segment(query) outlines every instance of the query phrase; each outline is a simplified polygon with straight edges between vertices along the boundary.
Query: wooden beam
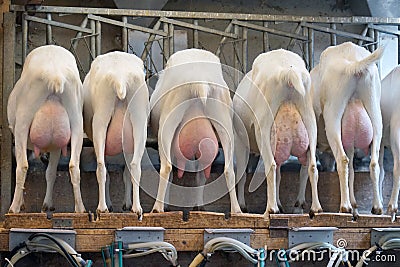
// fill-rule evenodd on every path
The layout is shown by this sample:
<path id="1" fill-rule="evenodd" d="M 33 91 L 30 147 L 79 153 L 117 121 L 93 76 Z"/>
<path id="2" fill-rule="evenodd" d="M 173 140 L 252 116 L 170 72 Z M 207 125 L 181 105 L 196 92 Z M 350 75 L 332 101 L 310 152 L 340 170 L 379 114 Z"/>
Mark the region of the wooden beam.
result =
<path id="1" fill-rule="evenodd" d="M 52 219 L 47 219 L 46 213 L 35 213 L 7 214 L 4 223 L 4 228 L 52 228 L 55 220 L 70 220 L 72 229 L 116 229 L 129 226 L 154 226 L 163 227 L 166 229 L 179 229 L 202 228 L 265 228 L 269 226 L 269 221 L 264 219 L 262 215 L 254 214 L 242 214 L 232 215 L 228 220 L 223 213 L 205 212 L 190 212 L 188 220 L 184 221 L 182 212 L 167 212 L 163 213 L 145 213 L 141 221 L 138 220 L 136 215 L 132 213 L 107 213 L 101 214 L 98 218 L 93 221 L 89 221 L 89 217 L 87 213 L 54 213 Z"/>
<path id="2" fill-rule="evenodd" d="M 1 210 L 1 217 L 5 214 L 8 209 L 11 202 L 12 192 L 12 136 L 8 127 L 7 108 L 8 97 L 14 85 L 15 73 L 15 13 L 8 12 L 3 14 L 3 26 L 4 28 L 2 44 L 2 51 L 3 55 L 7 55 L 6 57 L 2 57 L 2 84 L 1 89 L 2 91 L 1 96 L 2 112 L 1 135 Z"/>

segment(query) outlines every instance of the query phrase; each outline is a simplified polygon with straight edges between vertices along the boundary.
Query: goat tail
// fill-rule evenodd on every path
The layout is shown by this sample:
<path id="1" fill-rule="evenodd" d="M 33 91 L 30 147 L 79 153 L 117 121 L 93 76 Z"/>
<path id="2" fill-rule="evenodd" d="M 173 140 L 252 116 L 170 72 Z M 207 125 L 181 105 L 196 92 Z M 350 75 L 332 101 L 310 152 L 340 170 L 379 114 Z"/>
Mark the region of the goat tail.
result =
<path id="1" fill-rule="evenodd" d="M 106 80 L 107 80 L 114 91 L 119 99 L 121 100 L 125 99 L 127 91 L 126 84 L 127 83 L 123 82 L 120 80 L 114 75 L 109 73 L 109 74 L 106 75 Z"/>
<path id="2" fill-rule="evenodd" d="M 45 74 L 41 77 L 47 82 L 48 89 L 52 92 L 58 94 L 62 94 L 64 90 L 65 78 L 61 75 L 53 75 Z"/>
<path id="3" fill-rule="evenodd" d="M 286 83 L 288 87 L 293 88 L 302 96 L 305 96 L 306 92 L 301 75 L 292 68 L 291 68 L 286 71 L 284 71 L 281 75 L 281 80 Z"/>
<path id="4" fill-rule="evenodd" d="M 384 46 L 381 46 L 367 57 L 359 61 L 354 62 L 347 66 L 346 70 L 347 74 L 351 75 L 355 75 L 360 74 L 366 70 L 369 66 L 380 60 L 383 55 L 384 50 Z"/>

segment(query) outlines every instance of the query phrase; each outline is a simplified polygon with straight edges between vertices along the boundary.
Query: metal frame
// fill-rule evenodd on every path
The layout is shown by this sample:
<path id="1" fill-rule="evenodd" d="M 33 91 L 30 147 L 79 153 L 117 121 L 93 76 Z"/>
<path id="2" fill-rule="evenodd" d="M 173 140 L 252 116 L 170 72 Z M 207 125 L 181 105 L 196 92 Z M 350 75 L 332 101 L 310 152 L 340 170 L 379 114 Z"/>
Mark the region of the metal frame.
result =
<path id="1" fill-rule="evenodd" d="M 248 71 L 248 48 L 250 44 L 248 38 L 248 30 L 262 32 L 261 45 L 264 51 L 269 51 L 272 37 L 289 38 L 287 49 L 292 50 L 296 42 L 301 46 L 304 60 L 310 70 L 314 64 L 314 32 L 318 31 L 330 35 L 330 45 L 336 45 L 338 36 L 344 37 L 365 46 L 372 50 L 376 48 L 380 32 L 393 35 L 398 37 L 400 32 L 385 28 L 385 26 L 400 26 L 400 18 L 354 17 L 322 17 L 254 14 L 193 12 L 171 11 L 94 8 L 49 6 L 40 6 L 32 10 L 24 6 L 10 5 L 10 13 L 5 13 L 4 20 L 5 31 L 4 38 L 4 50 L 9 57 L 4 57 L 3 63 L 2 122 L 1 157 L 2 161 L 1 184 L 2 197 L 1 206 L 1 216 L 6 212 L 11 200 L 11 156 L 12 139 L 7 126 L 6 104 L 9 93 L 14 84 L 15 68 L 14 62 L 15 48 L 15 23 L 16 14 L 22 14 L 22 43 L 21 47 L 23 64 L 28 51 L 29 22 L 46 24 L 46 43 L 54 43 L 52 27 L 60 27 L 76 32 L 76 37 L 71 40 L 70 51 L 75 52 L 79 40 L 89 40 L 87 45 L 89 61 L 101 54 L 102 34 L 102 24 L 111 24 L 121 28 L 122 44 L 122 50 L 127 51 L 130 46 L 128 39 L 128 30 L 144 32 L 149 34 L 143 53 L 140 55 L 147 69 L 147 77 L 151 76 L 154 65 L 151 53 L 152 44 L 161 40 L 164 65 L 174 50 L 174 29 L 189 29 L 193 35 L 193 47 L 202 47 L 201 38 L 209 34 L 220 36 L 220 41 L 215 53 L 225 59 L 224 47 L 231 46 L 234 54 L 233 67 L 244 72 Z M 56 21 L 57 16 L 63 14 L 77 14 L 85 16 L 78 26 Z M 155 19 L 152 27 L 145 27 L 133 24 L 134 21 L 129 18 L 150 17 Z M 217 20 L 227 24 L 225 30 L 216 29 L 211 26 L 204 26 L 209 21 Z M 344 30 L 346 25 L 365 25 L 360 34 Z M 284 31 L 278 26 L 285 23 L 294 27 L 294 31 Z M 83 74 L 87 71 L 83 69 L 80 59 L 76 58 Z"/>

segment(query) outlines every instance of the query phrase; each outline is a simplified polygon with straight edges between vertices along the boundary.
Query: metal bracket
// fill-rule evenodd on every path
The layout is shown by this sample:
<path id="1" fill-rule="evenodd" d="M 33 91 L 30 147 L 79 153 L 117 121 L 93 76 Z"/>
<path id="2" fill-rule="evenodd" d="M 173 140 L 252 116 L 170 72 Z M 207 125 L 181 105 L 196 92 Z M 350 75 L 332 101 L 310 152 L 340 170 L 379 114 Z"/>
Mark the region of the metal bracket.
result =
<path id="1" fill-rule="evenodd" d="M 164 239 L 164 233 L 165 229 L 162 227 L 124 227 L 124 228 L 116 230 L 115 233 L 115 242 L 122 241 L 125 249 L 129 243 L 140 243 L 144 242 L 163 241 Z"/>
<path id="2" fill-rule="evenodd" d="M 239 241 L 249 246 L 250 246 L 250 236 L 254 231 L 251 229 L 244 228 L 240 229 L 233 228 L 229 228 L 223 229 L 225 228 L 220 228 L 218 229 L 205 229 L 204 232 L 204 244 L 205 244 L 210 240 L 214 238 L 221 237 L 228 237 Z"/>
<path id="3" fill-rule="evenodd" d="M 64 241 L 70 245 L 74 250 L 75 248 L 76 235 L 76 231 L 72 230 L 58 229 L 34 229 L 16 228 L 12 228 L 10 229 L 9 238 L 9 250 L 11 251 L 12 250 L 17 246 L 28 239 L 32 234 L 37 233 L 44 233 L 49 234 Z"/>
<path id="4" fill-rule="evenodd" d="M 339 228 L 333 227 L 301 227 L 299 228 L 295 228 L 289 229 L 288 240 L 289 249 L 290 248 L 302 243 L 309 242 L 323 242 L 331 244 L 333 243 L 333 232 Z"/>
<path id="5" fill-rule="evenodd" d="M 379 240 L 384 236 L 390 234 L 394 234 L 395 236 L 400 238 L 400 228 L 393 228 L 390 227 L 386 228 L 372 228 L 371 232 L 371 236 L 370 240 L 371 246 L 373 246 L 379 243 Z"/>
<path id="6" fill-rule="evenodd" d="M 53 218 L 52 221 L 53 228 L 73 228 L 72 225 L 72 219 L 58 218 Z"/>

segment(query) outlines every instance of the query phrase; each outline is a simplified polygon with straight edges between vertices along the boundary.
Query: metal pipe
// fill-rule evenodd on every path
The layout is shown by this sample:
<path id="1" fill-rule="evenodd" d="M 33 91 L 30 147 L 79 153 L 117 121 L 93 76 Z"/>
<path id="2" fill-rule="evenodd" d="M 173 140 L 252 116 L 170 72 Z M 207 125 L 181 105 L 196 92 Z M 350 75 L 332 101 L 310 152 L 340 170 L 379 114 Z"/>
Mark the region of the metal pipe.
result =
<path id="1" fill-rule="evenodd" d="M 216 52 L 216 54 L 219 58 L 221 52 L 221 48 L 224 42 L 225 42 L 227 38 L 228 37 L 224 36 L 222 37 Z M 231 32 L 233 24 L 231 23 L 229 23 L 225 30 L 223 31 L 227 33 Z"/>
<path id="2" fill-rule="evenodd" d="M 337 38 L 335 33 L 331 33 L 331 45 L 333 45 L 333 46 L 337 45 Z M 336 24 L 334 23 L 331 24 L 331 29 L 336 30 Z"/>
<path id="3" fill-rule="evenodd" d="M 168 37 L 164 37 L 163 40 L 163 55 L 164 55 L 163 60 L 164 66 L 163 64 L 164 68 L 169 57 L 169 44 L 168 35 L 166 36 Z M 164 32 L 168 34 L 168 33 L 169 29 L 169 28 L 168 24 L 164 22 L 163 24 L 163 28 Z"/>
<path id="4" fill-rule="evenodd" d="M 47 24 L 46 27 L 46 44 L 52 44 L 52 29 L 51 25 Z M 51 21 L 52 20 L 52 16 L 51 13 L 47 13 L 47 20 Z"/>
<path id="5" fill-rule="evenodd" d="M 194 29 L 193 34 L 193 46 L 194 48 L 198 48 L 199 46 L 199 39 L 198 30 L 196 29 Z M 198 26 L 198 20 L 194 20 L 193 23 L 196 26 Z"/>
<path id="6" fill-rule="evenodd" d="M 97 54 L 96 53 L 96 35 L 95 37 L 96 29 L 96 22 L 94 20 L 90 20 L 90 26 L 93 34 L 90 38 L 90 43 L 92 59 L 94 59 L 95 58 Z"/>
<path id="7" fill-rule="evenodd" d="M 308 69 L 310 70 L 309 59 L 309 44 L 308 33 L 308 29 L 307 27 L 303 27 L 303 34 L 308 40 L 303 43 L 303 58 L 306 64 Z"/>
<path id="8" fill-rule="evenodd" d="M 150 51 L 156 36 L 155 34 L 151 34 L 148 39 L 143 52 L 141 56 L 141 60 L 142 58 L 143 62 L 146 58 L 149 52 Z M 157 30 L 160 28 L 161 24 L 160 20 L 158 20 L 152 29 Z"/>
<path id="9" fill-rule="evenodd" d="M 368 35 L 372 38 L 372 42 L 376 41 L 375 40 L 375 31 L 373 29 L 369 28 L 368 31 Z M 372 44 L 369 47 L 369 49 L 372 53 L 375 50 L 375 46 L 376 45 Z"/>
<path id="10" fill-rule="evenodd" d="M 123 27 L 122 30 L 122 49 L 124 52 L 128 52 L 128 29 L 125 27 Z M 125 25 L 127 22 L 127 17 L 125 16 L 122 17 L 122 21 Z"/>
<path id="11" fill-rule="evenodd" d="M 247 67 L 248 49 L 248 29 L 244 27 L 242 29 L 242 39 L 243 37 L 242 46 L 242 58 L 243 72 L 246 73 L 247 73 Z"/>
<path id="12" fill-rule="evenodd" d="M 309 50 L 308 54 L 309 58 L 309 65 L 310 71 L 314 66 L 314 33 L 313 29 L 309 28 L 308 29 L 308 36 L 310 41 L 309 42 L 308 50 Z"/>
<path id="13" fill-rule="evenodd" d="M 169 51 L 170 49 L 169 53 L 170 57 L 174 52 L 174 26 L 173 24 L 169 24 L 168 34 L 169 42 Z"/>
<path id="14" fill-rule="evenodd" d="M 25 18 L 25 17 L 27 13 L 24 13 L 22 17 L 22 65 L 24 64 L 27 54 L 28 34 L 28 22 Z"/>
<path id="15" fill-rule="evenodd" d="M 237 55 L 237 51 L 236 42 L 233 43 L 234 61 L 234 70 L 235 68 L 234 75 L 234 83 L 236 87 L 239 83 L 239 78 L 238 71 L 237 71 L 239 68 L 239 59 Z M 238 25 L 234 25 L 234 34 L 237 36 L 239 36 L 239 30 L 240 30 Z"/>
<path id="16" fill-rule="evenodd" d="M 307 16 L 280 15 L 262 14 L 231 13 L 213 12 L 198 12 L 176 11 L 152 10 L 117 9 L 99 8 L 77 7 L 47 6 L 40 6 L 34 11 L 38 13 L 60 13 L 83 14 L 92 14 L 112 16 L 154 17 L 184 18 L 201 19 L 224 19 L 229 20 L 234 19 L 252 21 L 275 21 L 279 22 L 284 21 L 294 22 L 309 21 L 316 23 L 346 23 L 363 24 L 367 23 L 386 24 L 400 24 L 400 18 L 394 17 L 388 18 L 368 17 L 362 16 L 340 17 Z M 22 5 L 11 5 L 9 10 L 23 12 L 27 9 Z"/>
<path id="17" fill-rule="evenodd" d="M 101 23 L 100 21 L 96 21 L 96 56 L 101 55 Z"/>
<path id="18" fill-rule="evenodd" d="M 72 41 L 72 45 L 75 51 L 77 48 L 79 38 L 83 37 L 82 36 L 82 32 L 80 30 L 76 35 L 74 40 Z M 81 23 L 80 26 L 82 28 L 86 28 L 88 21 L 87 15 Z"/>
<path id="19" fill-rule="evenodd" d="M 269 36 L 268 32 L 264 31 L 263 32 L 263 52 L 265 52 L 269 51 Z M 265 21 L 264 23 L 263 21 L 263 26 L 266 28 L 268 28 L 269 24 L 268 26 L 269 23 Z"/>
<path id="20" fill-rule="evenodd" d="M 369 27 L 368 23 L 363 30 L 361 34 L 361 35 L 365 37 L 368 31 Z M 360 46 L 363 44 L 363 40 L 359 40 L 358 43 L 359 47 Z"/>

